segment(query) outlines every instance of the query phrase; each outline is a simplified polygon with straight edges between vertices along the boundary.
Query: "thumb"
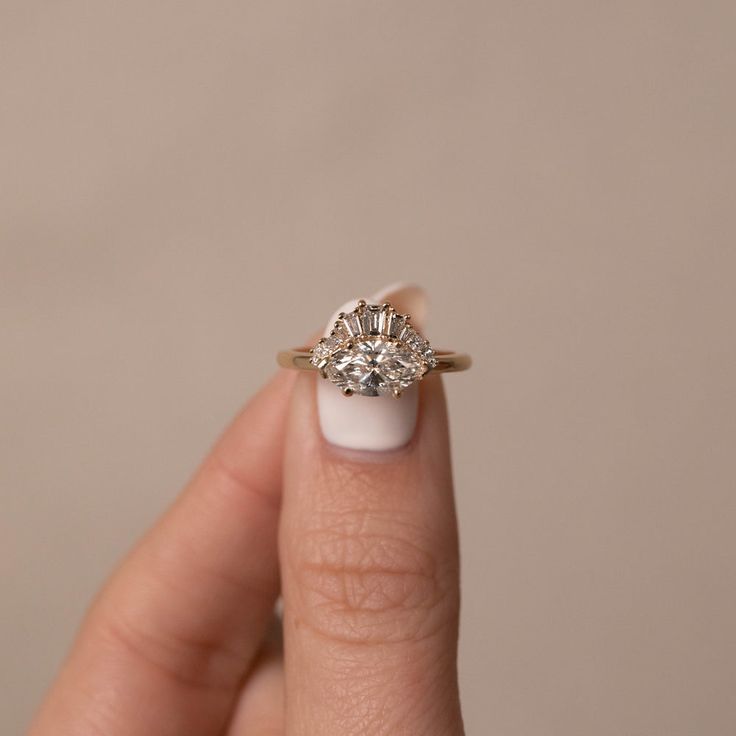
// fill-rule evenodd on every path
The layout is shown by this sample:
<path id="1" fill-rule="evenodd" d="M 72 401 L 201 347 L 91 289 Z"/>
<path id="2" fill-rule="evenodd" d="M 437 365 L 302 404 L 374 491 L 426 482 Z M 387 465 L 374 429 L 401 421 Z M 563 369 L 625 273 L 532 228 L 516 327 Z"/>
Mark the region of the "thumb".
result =
<path id="1" fill-rule="evenodd" d="M 351 409 L 368 433 L 387 427 L 411 427 L 409 437 L 395 436 L 403 444 L 388 447 L 380 438 L 352 433 L 343 447 L 325 438 L 323 405 L 318 413 L 315 374 L 302 375 L 294 389 L 287 432 L 280 543 L 284 620 L 287 734 L 362 734 L 462 734 L 462 726 L 457 688 L 456 659 L 459 598 L 457 534 L 452 489 L 446 410 L 441 379 L 431 374 L 417 386 L 418 410 L 391 397 L 340 396 L 338 389 L 324 381 L 342 403 L 340 422 L 347 427 Z M 410 426 L 400 413 L 416 410 Z M 383 415 L 373 421 L 365 416 L 373 408 Z M 393 411 L 400 417 L 394 423 L 385 413 Z"/>

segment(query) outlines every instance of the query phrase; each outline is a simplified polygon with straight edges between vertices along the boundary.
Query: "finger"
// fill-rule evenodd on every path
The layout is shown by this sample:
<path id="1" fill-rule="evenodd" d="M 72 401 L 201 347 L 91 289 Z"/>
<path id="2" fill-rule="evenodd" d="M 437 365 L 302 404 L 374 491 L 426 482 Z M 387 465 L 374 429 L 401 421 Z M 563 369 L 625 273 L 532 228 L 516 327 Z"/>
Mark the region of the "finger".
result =
<path id="1" fill-rule="evenodd" d="M 282 736 L 284 732 L 284 685 L 283 640 L 281 621 L 278 617 L 274 617 L 270 630 L 248 677 L 247 684 L 240 698 L 227 736 Z"/>
<path id="2" fill-rule="evenodd" d="M 294 389 L 287 433 L 283 505 L 279 532 L 285 616 L 287 734 L 444 734 L 460 734 L 462 727 L 457 689 L 456 658 L 459 599 L 457 534 L 453 499 L 446 413 L 441 380 L 429 376 L 421 384 L 419 406 L 408 442 L 402 431 L 410 422 L 404 417 L 390 423 L 385 403 L 375 410 L 384 416 L 365 418 L 379 397 L 341 397 L 342 426 L 348 426 L 348 411 L 375 431 L 394 431 L 390 448 L 381 437 L 362 437 L 350 431 L 342 448 L 323 438 L 324 406 L 318 414 L 314 376 L 301 376 Z M 387 405 L 397 412 L 415 412 L 402 398 Z"/>
<path id="3" fill-rule="evenodd" d="M 221 734 L 245 672 L 250 666 L 271 615 L 279 587 L 276 536 L 280 498 L 284 423 L 294 375 L 283 370 L 249 403 L 218 442 L 179 499 L 131 553 L 111 579 L 89 613 L 66 664 L 31 731 L 32 735 L 104 733 L 108 736 L 147 734 Z"/>

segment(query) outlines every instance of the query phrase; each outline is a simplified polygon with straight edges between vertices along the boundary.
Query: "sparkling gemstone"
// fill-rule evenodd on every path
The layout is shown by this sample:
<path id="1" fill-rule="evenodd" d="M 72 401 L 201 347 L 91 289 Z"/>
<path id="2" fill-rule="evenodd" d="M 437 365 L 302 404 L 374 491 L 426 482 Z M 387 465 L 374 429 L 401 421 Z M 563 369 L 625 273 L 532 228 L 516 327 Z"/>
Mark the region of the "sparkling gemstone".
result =
<path id="1" fill-rule="evenodd" d="M 322 339 L 314 346 L 312 354 L 311 362 L 315 365 L 319 366 L 326 359 L 335 351 L 340 347 L 343 342 L 347 340 L 349 336 L 345 330 L 342 328 L 334 331 L 334 333 Z"/>
<path id="2" fill-rule="evenodd" d="M 354 312 L 349 312 L 342 319 L 342 323 L 351 336 L 357 336 L 361 334 L 362 330 L 361 322 L 359 316 Z"/>
<path id="3" fill-rule="evenodd" d="M 404 329 L 406 323 L 402 315 L 391 313 L 388 322 L 387 334 L 393 337 L 399 337 Z"/>
<path id="4" fill-rule="evenodd" d="M 363 333 L 370 335 L 376 335 L 381 334 L 383 320 L 382 319 L 383 314 L 380 306 L 370 305 L 365 308 L 362 318 L 362 323 Z"/>
<path id="5" fill-rule="evenodd" d="M 316 344 L 312 350 L 311 362 L 316 365 L 318 365 L 325 359 L 329 356 L 330 352 L 327 345 L 325 340 L 321 340 Z"/>
<path id="6" fill-rule="evenodd" d="M 351 336 L 347 328 L 343 322 L 339 322 L 332 332 L 330 337 L 332 337 L 338 344 L 349 339 Z"/>
<path id="7" fill-rule="evenodd" d="M 341 389 L 350 389 L 353 393 L 366 396 L 374 396 L 402 391 L 423 374 L 426 366 L 419 356 L 405 344 L 380 337 L 370 337 L 361 339 L 349 348 L 342 348 L 333 354 L 325 367 L 326 376 Z"/>
<path id="8" fill-rule="evenodd" d="M 401 339 L 413 350 L 421 355 L 424 360 L 433 368 L 436 363 L 436 359 L 429 342 L 425 339 L 411 327 L 407 325 L 401 335 Z"/>
<path id="9" fill-rule="evenodd" d="M 406 326 L 401 335 L 401 339 L 405 342 L 412 348 L 416 350 L 420 350 L 426 341 L 410 326 Z"/>

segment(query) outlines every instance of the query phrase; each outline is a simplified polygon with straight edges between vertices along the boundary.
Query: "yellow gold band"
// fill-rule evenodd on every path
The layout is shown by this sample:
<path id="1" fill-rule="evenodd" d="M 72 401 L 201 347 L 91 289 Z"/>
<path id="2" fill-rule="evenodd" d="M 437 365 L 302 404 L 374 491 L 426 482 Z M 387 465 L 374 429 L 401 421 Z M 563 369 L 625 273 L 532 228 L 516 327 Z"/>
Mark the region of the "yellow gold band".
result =
<path id="1" fill-rule="evenodd" d="M 439 350 L 434 350 L 433 354 L 437 362 L 431 370 L 433 372 L 456 372 L 466 370 L 471 366 L 471 358 L 468 354 Z M 280 366 L 287 368 L 305 370 L 318 370 L 317 366 L 310 362 L 311 355 L 309 347 L 301 347 L 282 351 L 277 354 L 277 361 Z"/>

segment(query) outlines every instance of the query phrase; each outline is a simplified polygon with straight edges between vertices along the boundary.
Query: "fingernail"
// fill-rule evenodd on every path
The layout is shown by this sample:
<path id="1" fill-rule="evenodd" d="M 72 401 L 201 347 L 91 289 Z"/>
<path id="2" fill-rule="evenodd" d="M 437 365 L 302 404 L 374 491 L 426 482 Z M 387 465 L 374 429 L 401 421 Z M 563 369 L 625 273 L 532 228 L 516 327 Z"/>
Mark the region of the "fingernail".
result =
<path id="1" fill-rule="evenodd" d="M 323 435 L 328 442 L 341 447 L 355 450 L 384 451 L 399 448 L 411 439 L 416 425 L 419 391 L 416 383 L 409 386 L 398 399 L 390 395 L 370 396 L 355 395 L 347 397 L 329 380 L 318 379 L 317 392 L 318 415 Z M 360 298 L 372 303 L 391 302 L 398 312 L 411 314 L 413 326 L 422 331 L 426 319 L 427 303 L 426 295 L 422 287 L 398 281 L 371 295 L 358 297 L 342 305 L 329 320 L 325 329 L 325 336 L 329 333 L 340 313 L 351 311 Z"/>

